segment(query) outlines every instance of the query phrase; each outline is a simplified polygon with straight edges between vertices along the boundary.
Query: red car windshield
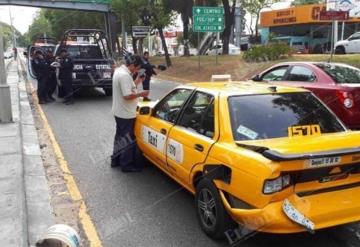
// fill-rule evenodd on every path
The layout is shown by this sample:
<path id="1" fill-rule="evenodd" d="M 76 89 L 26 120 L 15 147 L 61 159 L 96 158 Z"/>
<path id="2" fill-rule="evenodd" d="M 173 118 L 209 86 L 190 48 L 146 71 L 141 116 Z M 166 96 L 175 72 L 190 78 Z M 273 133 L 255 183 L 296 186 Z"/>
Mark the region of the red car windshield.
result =
<path id="1" fill-rule="evenodd" d="M 331 77 L 332 77 L 335 82 L 340 84 L 347 83 L 353 84 L 358 83 L 360 83 L 360 70 L 354 67 L 345 65 L 331 64 L 314 64 L 321 69 Z"/>

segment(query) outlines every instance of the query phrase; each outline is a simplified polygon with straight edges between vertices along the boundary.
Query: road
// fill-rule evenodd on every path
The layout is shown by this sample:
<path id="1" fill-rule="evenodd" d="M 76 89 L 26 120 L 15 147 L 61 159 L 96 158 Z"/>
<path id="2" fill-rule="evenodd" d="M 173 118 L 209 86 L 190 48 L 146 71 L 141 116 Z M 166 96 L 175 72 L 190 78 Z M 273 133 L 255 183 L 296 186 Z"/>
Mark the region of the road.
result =
<path id="1" fill-rule="evenodd" d="M 154 246 L 158 247 L 167 246 L 202 246 L 206 247 L 229 246 L 226 240 L 218 242 L 213 241 L 206 236 L 200 229 L 196 219 L 193 196 L 153 166 L 147 166 L 142 173 L 123 173 L 118 169 L 110 168 L 110 158 L 115 130 L 115 122 L 111 112 L 111 97 L 106 97 L 101 90 L 90 90 L 79 92 L 76 96 L 76 103 L 70 106 L 66 106 L 59 102 L 43 105 L 43 109 L 54 132 L 86 203 L 104 247 L 135 246 Z M 257 234 L 239 245 L 252 247 L 259 246 L 314 246 L 318 247 L 323 246 L 329 247 L 360 246 L 360 227 L 356 224 L 320 231 L 313 235 L 307 233 L 290 235 Z M 150 98 L 157 99 L 175 87 L 176 83 L 156 80 L 151 85 L 152 90 Z"/>

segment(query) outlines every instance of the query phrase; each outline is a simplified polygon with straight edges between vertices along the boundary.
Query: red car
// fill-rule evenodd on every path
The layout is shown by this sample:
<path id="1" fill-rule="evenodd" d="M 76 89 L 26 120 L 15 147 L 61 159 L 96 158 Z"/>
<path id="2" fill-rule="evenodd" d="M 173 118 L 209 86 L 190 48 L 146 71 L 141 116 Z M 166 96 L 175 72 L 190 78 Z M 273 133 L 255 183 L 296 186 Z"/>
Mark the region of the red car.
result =
<path id="1" fill-rule="evenodd" d="M 360 129 L 360 69 L 345 64 L 335 63 L 313 62 L 288 62 L 278 64 L 253 77 L 252 80 L 255 81 L 268 82 L 272 84 L 284 85 L 305 88 L 311 91 L 319 98 L 344 122 L 347 127 L 354 129 Z"/>

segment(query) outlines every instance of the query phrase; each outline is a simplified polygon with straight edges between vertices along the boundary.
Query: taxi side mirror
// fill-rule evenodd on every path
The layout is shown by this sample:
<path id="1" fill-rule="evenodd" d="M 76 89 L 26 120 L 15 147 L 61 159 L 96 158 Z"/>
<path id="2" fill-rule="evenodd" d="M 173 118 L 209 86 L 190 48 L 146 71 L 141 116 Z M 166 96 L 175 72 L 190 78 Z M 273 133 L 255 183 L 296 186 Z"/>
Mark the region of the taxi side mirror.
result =
<path id="1" fill-rule="evenodd" d="M 139 113 L 141 115 L 149 115 L 151 112 L 151 108 L 148 106 L 142 106 L 141 108 L 140 106 Z"/>
<path id="2" fill-rule="evenodd" d="M 257 82 L 258 82 L 262 81 L 261 76 L 258 74 L 254 76 L 250 79 Z"/>

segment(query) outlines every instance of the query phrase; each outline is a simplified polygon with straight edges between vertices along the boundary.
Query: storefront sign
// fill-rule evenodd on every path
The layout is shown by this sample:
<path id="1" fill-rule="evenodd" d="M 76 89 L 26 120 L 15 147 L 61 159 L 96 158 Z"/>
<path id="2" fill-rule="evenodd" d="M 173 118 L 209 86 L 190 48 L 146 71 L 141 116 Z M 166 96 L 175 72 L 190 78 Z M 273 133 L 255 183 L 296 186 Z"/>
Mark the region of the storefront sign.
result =
<path id="1" fill-rule="evenodd" d="M 320 14 L 320 20 L 328 20 L 335 21 L 333 20 L 343 21 L 349 19 L 349 12 L 345 11 L 321 11 Z"/>

